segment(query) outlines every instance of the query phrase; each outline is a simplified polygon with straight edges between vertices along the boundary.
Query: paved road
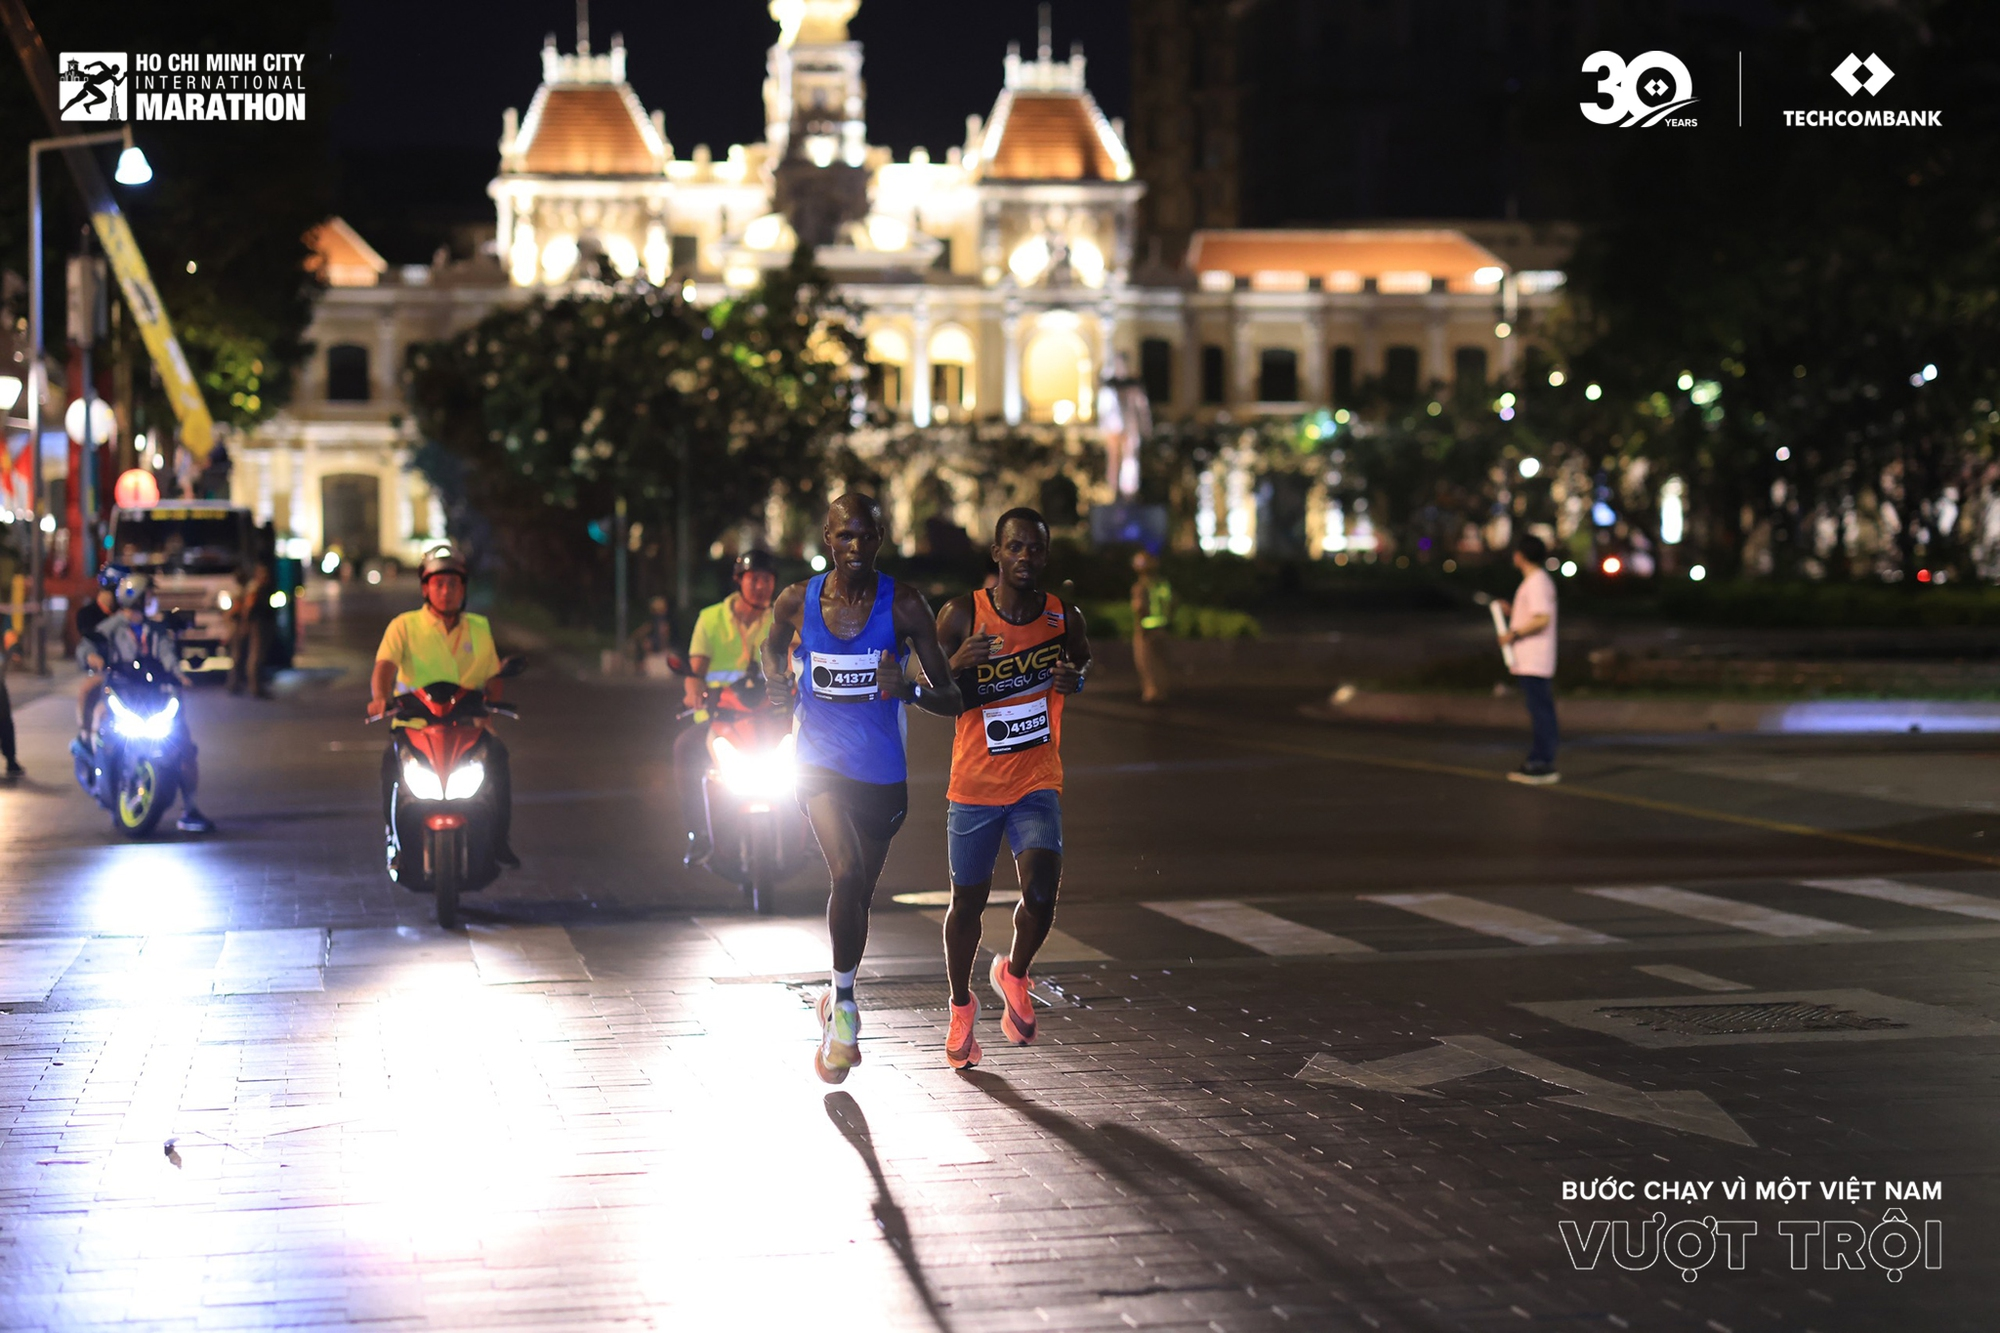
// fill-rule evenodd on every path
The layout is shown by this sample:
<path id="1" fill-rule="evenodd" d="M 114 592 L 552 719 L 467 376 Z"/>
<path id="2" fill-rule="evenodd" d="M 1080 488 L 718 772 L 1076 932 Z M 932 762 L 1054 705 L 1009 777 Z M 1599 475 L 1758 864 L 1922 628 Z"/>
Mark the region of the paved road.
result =
<path id="1" fill-rule="evenodd" d="M 1149 713 L 1111 687 L 1081 700 L 1069 723 L 1069 885 L 1043 975 L 1043 1041 L 1017 1051 L 991 1025 L 977 1073 L 944 1069 L 936 907 L 886 901 L 943 888 L 944 727 L 912 720 L 913 818 L 892 852 L 863 988 L 866 1064 L 837 1092 L 811 1078 L 809 999 L 826 963 L 820 885 L 802 876 L 771 919 L 742 914 L 731 887 L 676 866 L 667 699 L 655 686 L 579 681 L 551 663 L 519 684 L 516 841 L 528 865 L 484 896 L 468 930 L 448 935 L 383 874 L 372 816 L 379 737 L 359 727 L 359 667 L 388 603 L 351 595 L 321 648 L 350 674 L 262 704 L 203 691 L 193 705 L 218 837 L 121 844 L 66 777 L 67 699 L 59 692 L 19 710 L 29 782 L 0 795 L 0 1327 L 779 1328 L 825 1323 L 861 1329 L 1988 1329 L 2000 1006 L 1989 963 L 2000 937 L 2000 791 L 1985 743 L 1944 738 L 1627 742 L 1571 748 L 1560 789 L 1506 785 L 1512 738 L 1334 726 L 1300 718 L 1297 697 L 1202 697 Z M 1629 1188 L 1631 1199 L 1564 1199 L 1580 1183 Z"/>

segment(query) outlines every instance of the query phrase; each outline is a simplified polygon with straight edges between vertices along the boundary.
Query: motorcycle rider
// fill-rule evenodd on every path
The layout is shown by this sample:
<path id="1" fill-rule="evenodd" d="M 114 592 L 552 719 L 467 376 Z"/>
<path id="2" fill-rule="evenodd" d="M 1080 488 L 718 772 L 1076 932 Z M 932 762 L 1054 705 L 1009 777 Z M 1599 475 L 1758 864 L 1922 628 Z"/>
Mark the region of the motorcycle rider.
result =
<path id="1" fill-rule="evenodd" d="M 151 591 L 151 580 L 144 574 L 128 573 L 119 577 L 112 589 L 113 611 L 96 621 L 91 633 L 121 660 L 130 661 L 142 656 L 153 656 L 179 679 L 180 654 L 176 636 L 166 624 L 146 617 Z M 78 645 L 78 654 L 86 670 L 92 673 L 79 702 L 80 734 L 73 747 L 87 759 L 94 755 L 105 684 L 106 663 L 95 642 L 88 638 Z M 181 815 L 175 825 L 181 832 L 212 833 L 216 827 L 199 809 L 195 801 L 199 778 L 198 749 L 188 728 L 186 708 L 182 709 L 175 724 L 185 745 L 180 777 Z"/>
<path id="2" fill-rule="evenodd" d="M 768 551 L 754 548 L 737 556 L 733 570 L 736 592 L 701 611 L 690 641 L 684 685 L 685 706 L 696 713 L 673 745 L 676 776 L 688 841 L 683 864 L 694 865 L 706 860 L 711 851 L 704 797 L 704 780 L 708 767 L 710 685 L 738 684 L 750 674 L 770 632 L 773 599 L 776 591 L 776 561 Z"/>
<path id="3" fill-rule="evenodd" d="M 368 718 L 379 718 L 388 710 L 391 694 L 409 692 L 437 682 L 452 682 L 465 689 L 483 690 L 490 702 L 500 702 L 503 682 L 496 678 L 501 666 L 488 618 L 464 611 L 468 581 L 467 562 L 447 545 L 427 551 L 419 570 L 424 606 L 392 619 L 378 648 L 373 669 Z M 507 868 L 520 868 L 509 839 L 511 816 L 511 776 L 508 752 L 488 721 L 486 769 L 494 796 L 496 861 Z M 385 827 L 393 817 L 392 801 L 397 775 L 393 742 L 385 753 L 382 765 L 383 808 Z"/>
<path id="4" fill-rule="evenodd" d="M 796 709 L 797 794 L 827 863 L 831 882 L 828 919 L 832 948 L 832 985 L 816 1002 L 822 1037 L 814 1052 L 815 1070 L 823 1081 L 839 1084 L 861 1060 L 855 981 L 866 943 L 872 897 L 893 838 L 907 815 L 908 799 L 903 707 L 909 702 L 940 716 L 956 718 L 962 707 L 960 690 L 937 639 L 934 617 L 920 591 L 875 569 L 885 534 L 880 508 L 871 496 L 851 492 L 834 500 L 821 535 L 833 563 L 829 571 L 786 589 L 774 603 L 771 629 L 763 650 L 768 706 L 786 715 Z M 922 683 L 906 668 L 905 644 L 917 657 Z M 795 697 L 792 667 L 795 659 L 805 672 Z M 791 655 L 794 635 L 800 640 L 798 658 Z"/>

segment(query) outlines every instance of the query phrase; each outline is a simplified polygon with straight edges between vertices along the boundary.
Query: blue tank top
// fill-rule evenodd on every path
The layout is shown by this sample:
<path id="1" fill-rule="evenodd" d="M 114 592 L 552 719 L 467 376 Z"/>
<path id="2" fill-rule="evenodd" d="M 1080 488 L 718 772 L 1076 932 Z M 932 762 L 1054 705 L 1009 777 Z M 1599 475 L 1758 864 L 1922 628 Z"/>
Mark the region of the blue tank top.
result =
<path id="1" fill-rule="evenodd" d="M 868 784 L 894 784 L 907 780 L 902 701 L 880 698 L 876 671 L 883 651 L 901 656 L 892 614 L 895 580 L 880 573 L 877 594 L 867 623 L 853 639 L 838 638 L 829 630 L 821 613 L 821 599 L 827 574 L 812 577 L 807 586 L 795 675 L 797 686 L 797 758 L 800 763 L 825 769 Z"/>

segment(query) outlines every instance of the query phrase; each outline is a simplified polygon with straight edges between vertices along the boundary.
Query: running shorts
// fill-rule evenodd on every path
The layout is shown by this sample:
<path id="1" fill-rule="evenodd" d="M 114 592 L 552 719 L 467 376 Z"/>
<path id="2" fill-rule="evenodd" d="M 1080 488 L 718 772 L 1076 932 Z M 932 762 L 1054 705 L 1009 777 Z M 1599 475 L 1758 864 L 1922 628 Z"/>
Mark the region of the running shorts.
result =
<path id="1" fill-rule="evenodd" d="M 879 784 L 863 782 L 813 765 L 801 765 L 797 771 L 796 792 L 800 810 L 809 812 L 809 801 L 821 795 L 829 796 L 853 820 L 858 831 L 872 841 L 887 843 L 900 830 L 907 813 L 907 783 Z"/>
<path id="2" fill-rule="evenodd" d="M 978 805 L 949 801 L 947 825 L 950 873 L 954 885 L 968 886 L 992 881 L 1003 831 L 1016 858 L 1029 849 L 1047 849 L 1060 856 L 1063 850 L 1061 805 L 1058 791 L 1042 788 L 1008 805 Z"/>

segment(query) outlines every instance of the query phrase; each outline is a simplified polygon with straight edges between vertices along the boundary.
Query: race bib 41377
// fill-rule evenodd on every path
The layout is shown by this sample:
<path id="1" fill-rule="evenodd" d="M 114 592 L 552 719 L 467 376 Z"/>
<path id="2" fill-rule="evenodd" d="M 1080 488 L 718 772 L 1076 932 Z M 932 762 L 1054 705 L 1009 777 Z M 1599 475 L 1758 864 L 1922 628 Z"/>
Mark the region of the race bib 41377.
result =
<path id="1" fill-rule="evenodd" d="M 877 676 L 878 655 L 869 653 L 853 654 L 834 654 L 815 652 L 810 654 L 809 675 L 814 696 L 827 701 L 848 701 L 872 699 L 879 695 Z"/>

